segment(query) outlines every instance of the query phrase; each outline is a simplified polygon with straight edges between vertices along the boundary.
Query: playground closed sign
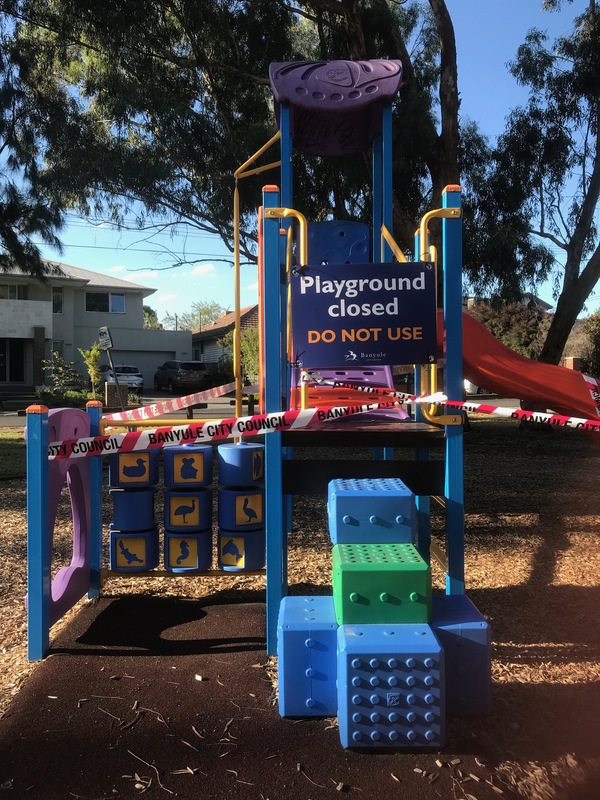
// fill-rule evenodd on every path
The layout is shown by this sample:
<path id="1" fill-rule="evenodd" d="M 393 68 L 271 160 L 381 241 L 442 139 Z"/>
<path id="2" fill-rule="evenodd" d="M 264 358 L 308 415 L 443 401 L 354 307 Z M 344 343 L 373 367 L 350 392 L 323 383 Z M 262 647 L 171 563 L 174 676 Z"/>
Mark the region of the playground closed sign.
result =
<path id="1" fill-rule="evenodd" d="M 435 358 L 437 349 L 435 291 L 435 271 L 431 263 L 352 264 L 308 266 L 292 278 L 291 288 L 292 310 L 292 330 L 294 354 L 301 366 L 311 368 L 351 365 L 359 366 L 427 363 Z"/>

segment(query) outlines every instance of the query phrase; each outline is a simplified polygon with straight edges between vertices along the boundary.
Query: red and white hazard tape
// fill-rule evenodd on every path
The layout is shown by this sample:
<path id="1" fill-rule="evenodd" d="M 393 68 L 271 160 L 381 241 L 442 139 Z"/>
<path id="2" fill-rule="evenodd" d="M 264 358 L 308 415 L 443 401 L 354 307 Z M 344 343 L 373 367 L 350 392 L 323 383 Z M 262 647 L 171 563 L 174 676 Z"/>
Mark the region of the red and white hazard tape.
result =
<path id="1" fill-rule="evenodd" d="M 353 388 L 368 393 L 378 395 L 387 398 L 398 398 L 403 401 L 409 399 L 415 402 L 441 404 L 449 409 L 462 410 L 472 413 L 480 413 L 518 420 L 549 424 L 555 426 L 591 431 L 600 432 L 600 420 L 595 420 L 541 412 L 536 412 L 509 407 L 493 406 L 486 404 L 478 404 L 459 401 L 450 401 L 441 393 L 425 398 L 420 398 L 391 390 L 348 383 L 335 382 L 331 385 L 342 388 Z M 594 378 L 590 379 L 598 385 Z"/>
<path id="2" fill-rule="evenodd" d="M 518 408 L 503 407 L 454 401 L 445 401 L 445 407 L 475 413 L 487 414 L 507 418 L 537 423 L 542 423 L 554 426 L 600 432 L 600 420 L 595 420 L 541 412 L 530 411 Z"/>
<path id="3" fill-rule="evenodd" d="M 171 426 L 119 434 L 80 438 L 53 442 L 48 445 L 48 459 L 53 460 L 105 455 L 115 452 L 135 452 L 175 445 L 217 441 L 280 431 L 314 427 L 326 421 L 338 419 L 361 413 L 398 406 L 398 401 L 392 400 L 384 402 L 329 408 L 314 408 L 256 415 L 237 418 L 204 421 L 194 424 Z M 431 398 L 426 398 L 425 402 L 431 402 Z"/>
<path id="4" fill-rule="evenodd" d="M 235 383 L 230 383 L 207 390 L 171 400 L 145 406 L 127 411 L 110 414 L 103 416 L 103 419 L 109 421 L 126 421 L 145 420 L 184 409 L 191 406 L 223 396 L 235 390 Z"/>
<path id="5" fill-rule="evenodd" d="M 329 408 L 313 408 L 226 419 L 205 421 L 190 425 L 172 426 L 120 434 L 89 437 L 53 442 L 48 445 L 48 459 L 53 460 L 105 455 L 114 452 L 135 452 L 175 445 L 218 441 L 273 432 L 314 427 L 328 421 L 396 406 L 407 400 L 417 403 L 445 405 L 445 408 L 493 415 L 511 419 L 545 423 L 555 426 L 600 432 L 600 420 L 596 420 L 530 411 L 520 409 L 448 400 L 442 393 L 421 397 L 391 390 L 348 384 L 351 388 L 388 398 L 384 402 Z M 335 383 L 341 387 L 345 384 Z"/>

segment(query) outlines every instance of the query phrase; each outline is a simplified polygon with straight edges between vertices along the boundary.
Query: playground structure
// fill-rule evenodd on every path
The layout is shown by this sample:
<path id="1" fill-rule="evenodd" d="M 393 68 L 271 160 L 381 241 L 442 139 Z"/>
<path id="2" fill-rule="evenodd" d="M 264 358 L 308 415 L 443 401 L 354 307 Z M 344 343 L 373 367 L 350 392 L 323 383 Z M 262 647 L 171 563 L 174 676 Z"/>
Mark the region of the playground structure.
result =
<path id="1" fill-rule="evenodd" d="M 445 713 L 486 713 L 489 709 L 489 628 L 465 595 L 462 418 L 460 411 L 445 413 L 434 404 L 415 405 L 411 417 L 395 407 L 349 418 L 325 410 L 366 403 L 365 389 L 392 389 L 392 364 L 415 363 L 415 393 L 428 395 L 437 391 L 437 360 L 443 360 L 444 395 L 452 399 L 462 397 L 463 352 L 466 376 L 489 388 L 512 386 L 520 396 L 536 400 L 542 396 L 544 377 L 525 391 L 527 366 L 486 339 L 463 317 L 460 188 L 446 187 L 441 208 L 426 214 L 415 237 L 415 261 L 408 263 L 392 237 L 392 107 L 402 75 L 398 61 L 272 64 L 271 77 L 280 131 L 269 143 L 236 172 L 236 179 L 279 165 L 280 185 L 265 185 L 259 215 L 259 241 L 261 345 L 260 408 L 265 415 L 312 407 L 325 409 L 320 426 L 270 431 L 264 443 L 267 653 L 278 654 L 287 676 L 281 697 L 282 714 L 314 716 L 320 709 L 315 672 L 327 675 L 326 714 L 340 713 L 344 746 L 392 746 L 442 746 Z M 356 481 L 352 502 L 372 502 L 369 481 L 400 481 L 415 505 L 410 527 L 411 558 L 425 574 L 433 557 L 446 573 L 445 592 L 417 605 L 411 594 L 428 597 L 429 579 L 409 589 L 419 617 L 354 619 L 351 611 L 336 612 L 336 598 L 357 592 L 342 560 L 334 596 L 326 601 L 287 597 L 287 550 L 293 519 L 293 496 L 328 493 L 333 481 Z M 101 460 L 97 457 L 48 462 L 48 443 L 101 435 L 101 404 L 89 403 L 88 413 L 63 411 L 49 415 L 41 407 L 29 407 L 27 419 L 28 506 L 29 658 L 41 659 L 49 648 L 49 627 L 82 596 L 100 594 L 102 573 Z M 370 147 L 373 151 L 372 226 L 331 220 L 309 223 L 294 206 L 292 153 L 295 149 L 324 157 L 361 154 Z M 350 708 L 354 695 L 334 693 L 331 686 L 367 680 L 372 687 L 382 680 L 435 686 L 435 694 L 422 691 L 419 702 L 432 705 L 415 728 L 408 713 L 398 722 L 392 709 L 381 723 L 374 710 L 358 722 Z M 50 551 L 57 495 L 66 479 L 71 493 L 74 525 L 73 562 L 50 580 Z M 444 657 L 459 669 L 466 666 L 457 654 L 447 657 L 453 641 L 474 626 L 476 647 L 457 651 L 469 656 L 471 695 L 464 700 L 444 686 Z M 317 629 L 325 631 L 329 659 L 314 665 L 313 654 L 292 648 L 290 657 L 280 649 L 289 629 L 310 640 Z M 574 382 L 557 407 L 600 417 L 592 392 L 579 373 L 572 373 Z M 430 498 L 445 506 L 446 550 L 430 542 Z M 373 459 L 315 458 L 315 449 L 370 447 Z M 398 552 L 383 556 L 392 586 L 379 594 L 397 596 Z M 358 654 L 343 632 L 347 625 L 363 627 L 367 650 Z M 250 165 L 277 141 L 281 148 L 281 162 L 254 169 Z M 437 216 L 443 226 L 441 255 L 428 242 L 428 223 Z M 394 651 L 381 646 L 380 625 L 391 625 L 398 639 Z M 236 336 L 236 417 L 242 415 L 238 332 Z M 417 626 L 428 646 L 417 649 L 405 626 Z M 387 703 L 403 705 L 411 692 L 386 692 Z M 363 540 L 333 544 L 352 549 L 375 543 L 368 532 Z M 410 450 L 412 458 L 395 459 L 395 447 Z M 493 384 L 495 358 L 506 365 Z M 239 311 L 239 255 L 237 259 L 236 307 Z M 438 269 L 443 280 L 441 296 L 436 298 Z M 310 682 L 299 684 L 297 669 L 301 668 Z M 405 668 L 402 674 L 394 672 L 401 655 Z M 250 521 L 255 508 L 247 501 L 245 512 Z M 370 515 L 384 514 L 378 500 Z M 409 545 L 402 537 L 385 545 Z M 368 568 L 376 559 L 367 546 Z M 374 703 L 374 691 L 360 702 Z M 308 458 L 294 458 L 302 450 Z"/>

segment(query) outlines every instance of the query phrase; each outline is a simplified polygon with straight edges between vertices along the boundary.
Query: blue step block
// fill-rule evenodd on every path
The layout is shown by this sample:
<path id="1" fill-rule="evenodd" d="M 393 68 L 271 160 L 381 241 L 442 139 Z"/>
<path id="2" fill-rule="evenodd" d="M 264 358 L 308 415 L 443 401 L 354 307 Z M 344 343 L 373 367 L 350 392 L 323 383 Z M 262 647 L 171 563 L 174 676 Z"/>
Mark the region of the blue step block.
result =
<path id="1" fill-rule="evenodd" d="M 337 627 L 332 596 L 305 597 L 301 596 L 283 597 L 280 607 L 278 623 L 278 666 L 279 710 L 282 717 L 296 717 L 335 716 L 337 712 L 336 671 Z"/>
<path id="2" fill-rule="evenodd" d="M 446 703 L 447 715 L 462 716 L 487 715 L 491 713 L 492 693 L 491 666 L 491 634 L 489 624 L 466 595 L 436 595 L 432 599 L 432 627 L 445 651 Z"/>
<path id="3" fill-rule="evenodd" d="M 330 537 L 333 544 L 378 543 L 409 543 L 416 544 L 416 508 L 414 495 L 399 478 L 368 478 L 366 479 L 335 479 L 329 482 L 327 503 Z"/>
<path id="4" fill-rule="evenodd" d="M 444 651 L 428 624 L 409 624 L 391 625 L 375 624 L 371 625 L 342 625 L 338 630 L 338 717 L 341 744 L 347 748 L 438 748 L 444 745 L 445 737 Z"/>

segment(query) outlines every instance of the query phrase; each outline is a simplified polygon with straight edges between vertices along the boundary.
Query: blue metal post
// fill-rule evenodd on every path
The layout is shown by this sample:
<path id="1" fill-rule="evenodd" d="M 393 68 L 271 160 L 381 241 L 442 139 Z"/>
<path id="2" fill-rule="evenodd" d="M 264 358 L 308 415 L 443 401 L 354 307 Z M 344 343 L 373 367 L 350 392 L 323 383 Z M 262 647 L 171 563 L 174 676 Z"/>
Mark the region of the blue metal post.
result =
<path id="1" fill-rule="evenodd" d="M 27 570 L 28 592 L 27 610 L 28 630 L 28 660 L 33 661 L 42 659 L 49 648 L 49 632 L 51 585 L 51 532 L 49 528 L 48 439 L 48 408 L 41 406 L 31 406 L 27 409 L 26 426 L 27 517 Z"/>
<path id="2" fill-rule="evenodd" d="M 373 140 L 372 147 L 372 262 L 378 262 L 382 260 L 381 246 L 380 242 L 381 238 L 381 228 L 383 220 L 383 179 L 382 175 L 383 153 L 383 149 L 382 134 L 378 134 Z"/>
<path id="3" fill-rule="evenodd" d="M 382 220 L 390 232 L 393 232 L 393 170 L 392 147 L 392 108 L 391 103 L 385 106 L 382 111 L 382 128 L 383 132 L 382 139 Z M 391 261 L 392 257 L 391 247 L 384 241 L 383 250 L 383 261 Z"/>
<path id="4" fill-rule="evenodd" d="M 266 576 L 267 651 L 271 656 L 277 653 L 277 620 L 280 602 L 285 593 L 284 562 L 284 538 L 285 534 L 283 497 L 282 492 L 282 458 L 281 437 L 279 433 L 272 433 L 265 437 L 265 465 L 267 478 L 265 488 Z M 281 407 L 282 385 L 282 362 L 281 279 L 279 219 L 268 219 L 265 215 L 263 225 L 263 266 L 264 340 L 265 404 L 267 412 L 279 411 Z M 263 209 L 279 207 L 279 192 L 270 185 L 263 190 Z"/>
<path id="5" fill-rule="evenodd" d="M 101 576 L 103 544 L 102 533 L 102 457 L 95 457 L 90 459 L 90 540 L 89 544 L 90 552 L 90 586 L 88 592 L 88 598 L 97 597 L 101 594 Z M 102 413 L 102 404 L 97 401 L 92 401 L 87 404 L 87 411 L 90 418 L 90 436 L 96 436 L 100 434 L 100 421 Z"/>
<path id="6" fill-rule="evenodd" d="M 426 562 L 430 564 L 431 518 L 431 501 L 428 495 L 416 496 L 418 544 L 418 549 L 421 556 Z M 420 365 L 416 365 L 414 372 L 414 395 L 419 396 L 422 392 Z M 416 461 L 427 461 L 430 457 L 430 449 L 425 447 L 416 449 Z M 421 248 L 420 243 L 420 233 L 416 232 L 414 242 L 414 261 L 419 261 Z M 415 421 L 421 423 L 426 422 L 420 404 L 415 404 Z"/>
<path id="7" fill-rule="evenodd" d="M 292 163 L 293 142 L 291 132 L 290 107 L 285 103 L 280 106 L 280 143 L 281 165 L 280 169 L 281 189 L 281 206 L 287 208 L 293 208 L 294 202 L 293 168 Z M 293 496 L 288 496 L 284 498 L 283 515 L 283 544 L 281 557 L 282 577 L 282 593 L 287 595 L 287 535 L 292 529 Z M 282 403 L 288 408 L 291 383 L 291 365 L 288 361 L 284 346 L 281 350 L 282 368 Z M 280 288 L 281 295 L 280 299 L 281 309 L 280 315 L 282 336 L 286 329 L 287 321 L 287 284 L 282 282 Z M 280 257 L 281 263 L 286 263 L 287 238 L 280 235 Z M 293 457 L 293 448 L 282 448 L 281 457 L 282 461 Z M 292 220 L 280 220 L 280 227 L 287 231 L 292 224 Z M 278 608 L 273 610 L 273 614 L 278 614 Z"/>
<path id="8" fill-rule="evenodd" d="M 443 219 L 442 229 L 444 283 L 443 295 L 444 303 L 444 321 L 446 342 L 445 363 L 445 392 L 450 399 L 462 399 L 462 219 Z M 446 593 L 451 594 L 463 594 L 465 590 L 464 561 L 464 490 L 463 431 L 462 426 L 446 426 L 446 462 L 445 485 L 448 572 L 446 582 Z M 461 192 L 459 186 L 449 186 L 443 192 L 443 208 L 461 208 Z"/>

